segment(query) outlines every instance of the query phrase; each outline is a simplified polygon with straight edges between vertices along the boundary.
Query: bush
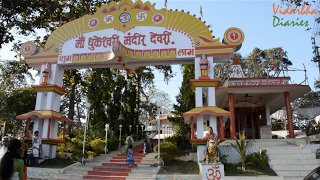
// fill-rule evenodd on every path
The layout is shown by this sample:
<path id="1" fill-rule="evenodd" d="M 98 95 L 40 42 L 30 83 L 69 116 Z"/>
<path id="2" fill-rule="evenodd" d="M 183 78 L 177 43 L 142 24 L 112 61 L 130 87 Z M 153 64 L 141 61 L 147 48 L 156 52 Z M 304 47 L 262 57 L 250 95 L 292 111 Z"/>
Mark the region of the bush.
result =
<path id="1" fill-rule="evenodd" d="M 119 141 L 118 139 L 108 139 L 108 145 L 107 143 L 108 151 L 114 151 L 118 149 Z"/>
<path id="2" fill-rule="evenodd" d="M 268 155 L 266 154 L 266 150 L 262 150 L 260 154 L 260 152 L 257 152 L 247 155 L 246 160 L 246 164 L 249 165 L 253 165 L 258 167 L 262 169 L 270 169 L 268 162 Z"/>
<path id="3" fill-rule="evenodd" d="M 94 152 L 97 154 L 101 154 L 104 153 L 105 145 L 105 140 L 102 140 L 99 138 L 97 139 L 92 140 L 89 144 L 93 151 Z"/>
<path id="4" fill-rule="evenodd" d="M 176 161 L 175 155 L 178 151 L 179 150 L 177 145 L 174 143 L 166 141 L 167 142 L 162 142 L 160 145 L 160 156 L 165 163 L 170 163 Z M 158 145 L 157 145 L 154 148 L 154 150 L 156 153 L 158 149 Z M 157 156 L 156 157 L 157 159 Z"/>
<path id="5" fill-rule="evenodd" d="M 165 139 L 165 142 L 171 142 L 177 144 L 177 143 L 179 139 L 178 134 L 177 136 L 176 134 L 172 136 Z"/>
<path id="6" fill-rule="evenodd" d="M 278 135 L 274 134 L 272 134 L 272 139 L 278 139 Z"/>

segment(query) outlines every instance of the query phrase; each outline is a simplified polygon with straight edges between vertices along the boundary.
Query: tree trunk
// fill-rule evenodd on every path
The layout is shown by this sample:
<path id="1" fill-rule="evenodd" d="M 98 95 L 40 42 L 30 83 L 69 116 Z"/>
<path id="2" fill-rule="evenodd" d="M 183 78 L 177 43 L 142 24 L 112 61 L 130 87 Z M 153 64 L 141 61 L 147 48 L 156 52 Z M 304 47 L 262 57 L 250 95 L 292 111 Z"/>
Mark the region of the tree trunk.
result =
<path id="1" fill-rule="evenodd" d="M 72 84 L 71 86 L 70 99 L 69 109 L 68 118 L 72 120 L 74 119 L 74 114 L 75 98 L 75 90 L 76 84 Z M 71 123 L 70 125 L 69 123 L 66 133 L 68 135 L 70 135 L 72 127 Z"/>

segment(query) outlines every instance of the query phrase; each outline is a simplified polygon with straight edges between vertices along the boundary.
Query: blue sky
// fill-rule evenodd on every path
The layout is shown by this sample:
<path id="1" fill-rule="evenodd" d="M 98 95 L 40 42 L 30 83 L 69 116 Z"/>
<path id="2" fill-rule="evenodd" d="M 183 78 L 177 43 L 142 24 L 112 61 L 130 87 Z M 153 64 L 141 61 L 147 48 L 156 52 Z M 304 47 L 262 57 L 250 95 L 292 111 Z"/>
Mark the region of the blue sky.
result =
<path id="1" fill-rule="evenodd" d="M 249 0 L 245 1 L 241 0 L 233 1 L 229 0 L 223 1 L 210 0 L 204 1 L 194 1 L 168 0 L 168 9 L 182 9 L 198 16 L 200 16 L 200 5 L 202 5 L 203 18 L 208 24 L 212 24 L 213 35 L 222 39 L 225 31 L 230 27 L 238 27 L 245 33 L 245 39 L 243 45 L 239 52 L 243 55 L 248 55 L 254 47 L 265 49 L 276 47 L 281 47 L 288 52 L 288 57 L 293 63 L 293 68 L 298 69 L 303 69 L 303 64 L 306 66 L 308 81 L 311 88 L 313 88 L 313 83 L 319 76 L 319 70 L 315 63 L 310 60 L 313 58 L 311 39 L 313 29 L 306 31 L 307 27 L 302 26 L 288 27 L 273 27 L 273 13 L 272 4 L 281 5 L 281 1 L 257 1 Z M 178 86 L 181 86 L 182 77 L 179 66 L 174 66 L 174 70 L 178 72 L 179 75 L 172 79 L 168 86 L 163 82 L 161 75 L 158 75 L 156 79 L 157 88 L 161 89 L 169 93 L 173 102 L 175 102 L 175 97 L 179 92 Z M 309 22 L 309 27 L 314 28 L 314 23 L 315 15 L 276 15 L 280 18 L 284 18 L 284 20 L 295 20 L 298 18 Z M 288 73 L 295 83 L 301 83 L 304 79 L 305 75 L 303 71 L 296 71 Z M 159 8 L 163 7 L 163 1 L 155 1 Z M 311 9 L 316 8 L 313 5 Z"/>
<path id="2" fill-rule="evenodd" d="M 167 5 L 168 9 L 174 9 L 190 11 L 190 14 L 196 14 L 198 18 L 200 15 L 200 6 L 202 6 L 203 18 L 208 24 L 212 24 L 213 35 L 220 38 L 222 40 L 225 30 L 231 27 L 236 27 L 241 29 L 245 35 L 245 39 L 242 47 L 239 52 L 243 55 L 247 55 L 251 52 L 253 48 L 257 47 L 261 49 L 266 49 L 276 47 L 282 47 L 288 54 L 289 59 L 293 62 L 293 68 L 299 69 L 303 69 L 303 63 L 306 67 L 309 84 L 313 89 L 313 81 L 319 77 L 319 70 L 315 63 L 311 61 L 313 56 L 312 51 L 311 37 L 313 30 L 305 31 L 307 27 L 290 26 L 284 27 L 273 27 L 273 13 L 272 4 L 280 5 L 282 1 L 257 1 L 249 0 L 245 1 L 241 0 L 212 0 L 202 1 L 168 0 Z M 168 93 L 172 102 L 175 102 L 175 97 L 179 92 L 179 87 L 181 86 L 182 78 L 180 67 L 176 65 L 172 67 L 178 75 L 170 81 L 168 85 L 163 82 L 163 78 L 161 74 L 156 74 L 155 84 L 157 88 Z M 314 28 L 315 15 L 276 15 L 280 18 L 284 18 L 284 20 L 296 20 L 297 18 L 309 22 L 309 27 Z M 0 59 L 8 59 L 13 57 L 15 53 L 9 52 L 10 44 L 3 47 L 0 51 Z M 295 83 L 303 82 L 305 74 L 301 71 L 296 71 L 289 74 Z M 164 8 L 164 0 L 158 0 L 150 2 L 156 2 L 156 8 Z M 317 7 L 313 5 L 311 9 Z"/>

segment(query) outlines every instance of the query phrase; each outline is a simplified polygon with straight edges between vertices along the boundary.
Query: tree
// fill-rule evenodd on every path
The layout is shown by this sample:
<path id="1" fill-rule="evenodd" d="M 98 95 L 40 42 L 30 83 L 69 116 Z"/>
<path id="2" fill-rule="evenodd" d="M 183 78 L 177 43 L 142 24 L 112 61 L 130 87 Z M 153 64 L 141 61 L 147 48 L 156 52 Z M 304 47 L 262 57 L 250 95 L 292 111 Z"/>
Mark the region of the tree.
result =
<path id="1" fill-rule="evenodd" d="M 240 131 L 239 135 L 239 139 L 238 140 L 236 136 L 235 138 L 236 144 L 230 143 L 230 144 L 239 154 L 241 158 L 241 170 L 244 171 L 246 170 L 245 160 L 247 152 L 247 151 L 252 144 L 250 140 L 246 140 L 245 132 L 241 133 Z"/>
<path id="2" fill-rule="evenodd" d="M 16 116 L 32 111 L 35 109 L 36 96 L 36 93 L 34 89 L 30 87 L 22 87 L 24 88 L 19 88 L 15 89 L 10 92 L 6 93 L 6 98 L 2 99 L 1 110 L 1 119 L 6 122 L 6 132 L 9 134 L 24 136 L 24 128 L 26 124 L 25 122 L 20 120 L 16 121 Z"/>
<path id="3" fill-rule="evenodd" d="M 141 99 L 141 104 L 140 109 L 141 111 L 139 119 L 146 122 L 150 120 L 155 119 L 157 110 L 157 102 L 161 102 L 162 104 L 162 108 L 161 106 L 162 112 L 163 114 L 167 114 L 171 113 L 172 109 L 172 102 L 169 98 L 169 94 L 165 92 L 155 88 L 154 88 L 152 89 L 151 89 L 144 94 Z"/>
<path id="4" fill-rule="evenodd" d="M 26 81 L 27 78 L 33 80 L 32 74 L 29 72 L 30 68 L 24 61 L 7 60 L 0 65 L 0 113 L 1 121 L 5 121 L 6 123 L 7 132 L 13 134 L 18 132 L 22 133 L 22 129 L 24 122 L 15 120 L 15 117 L 20 114 L 29 112 L 34 110 L 35 106 L 36 92 L 32 88 L 28 87 L 28 83 Z"/>
<path id="5" fill-rule="evenodd" d="M 174 109 L 173 113 L 175 114 L 175 117 L 171 117 L 167 118 L 175 125 L 175 133 L 179 135 L 180 141 L 180 147 L 184 147 L 188 144 L 185 143 L 190 140 L 190 125 L 185 123 L 184 120 L 183 113 L 187 112 L 195 107 L 195 93 L 192 89 L 191 91 L 189 85 L 190 79 L 193 79 L 195 74 L 194 65 L 183 65 L 182 68 L 183 80 L 181 84 L 180 92 L 176 97 L 177 104 L 174 104 Z"/>
<path id="6" fill-rule="evenodd" d="M 85 0 L 80 1 L 74 0 L 65 1 L 57 0 L 26 0 L 22 1 L 2 0 L 0 18 L 0 49 L 3 44 L 15 41 L 15 35 L 17 34 L 25 36 L 31 35 L 36 36 L 37 33 L 36 30 L 43 29 L 50 33 L 57 27 L 59 23 L 67 22 L 73 19 L 78 18 L 86 14 L 95 12 L 95 6 L 101 6 L 101 4 L 109 4 L 112 0 Z M 47 40 L 48 35 L 43 39 Z M 113 1 L 118 2 L 121 0 L 114 0 Z"/>
<path id="7" fill-rule="evenodd" d="M 292 62 L 288 59 L 287 52 L 283 51 L 281 47 L 276 47 L 278 48 L 269 48 L 271 49 L 262 50 L 258 48 L 254 48 L 250 54 L 243 59 L 241 59 L 241 65 L 245 77 L 256 77 L 275 76 L 279 76 L 282 71 L 283 73 L 288 70 L 288 66 L 292 66 Z"/>

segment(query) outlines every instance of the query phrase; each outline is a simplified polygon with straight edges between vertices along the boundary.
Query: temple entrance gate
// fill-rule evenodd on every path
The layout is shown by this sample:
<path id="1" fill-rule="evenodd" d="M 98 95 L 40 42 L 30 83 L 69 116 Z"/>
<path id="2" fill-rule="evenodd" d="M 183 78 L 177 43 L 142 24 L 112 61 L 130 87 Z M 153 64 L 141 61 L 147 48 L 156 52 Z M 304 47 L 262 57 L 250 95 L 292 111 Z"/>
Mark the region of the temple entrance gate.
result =
<path id="1" fill-rule="evenodd" d="M 28 119 L 34 121 L 34 130 L 38 130 L 43 139 L 43 149 L 42 157 L 55 158 L 56 144 L 63 141 L 57 141 L 58 120 L 63 120 L 65 125 L 74 122 L 60 114 L 60 97 L 66 92 L 62 87 L 63 74 L 65 69 L 96 68 L 103 68 L 103 67 L 124 69 L 128 73 L 132 73 L 135 67 L 153 65 L 186 64 L 195 64 L 195 79 L 191 84 L 196 93 L 196 107 L 202 110 L 186 115 L 198 118 L 190 121 L 196 121 L 197 125 L 198 138 L 203 138 L 204 122 L 208 120 L 216 133 L 223 120 L 222 116 L 228 116 L 230 113 L 215 106 L 215 90 L 219 85 L 220 81 L 214 78 L 214 63 L 227 63 L 235 51 L 239 49 L 244 39 L 244 34 L 240 29 L 232 28 L 226 30 L 223 40 L 214 37 L 205 22 L 188 12 L 164 9 L 155 9 L 155 4 L 139 1 L 123 0 L 118 4 L 112 1 L 109 5 L 102 5 L 94 15 L 86 15 L 78 19 L 69 22 L 56 29 L 49 37 L 43 50 L 38 48 L 33 42 L 27 42 L 22 45 L 21 52 L 28 64 L 43 74 L 40 79 L 39 85 L 32 86 L 37 92 L 36 110 L 16 117 L 19 119 Z M 203 102 L 203 94 L 207 94 L 207 102 Z M 206 104 L 208 110 L 201 109 Z M 207 74 L 202 74 L 203 70 Z"/>

